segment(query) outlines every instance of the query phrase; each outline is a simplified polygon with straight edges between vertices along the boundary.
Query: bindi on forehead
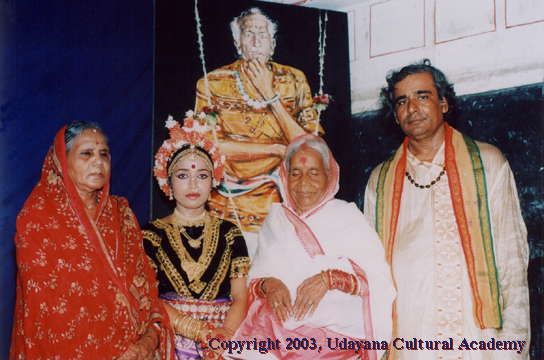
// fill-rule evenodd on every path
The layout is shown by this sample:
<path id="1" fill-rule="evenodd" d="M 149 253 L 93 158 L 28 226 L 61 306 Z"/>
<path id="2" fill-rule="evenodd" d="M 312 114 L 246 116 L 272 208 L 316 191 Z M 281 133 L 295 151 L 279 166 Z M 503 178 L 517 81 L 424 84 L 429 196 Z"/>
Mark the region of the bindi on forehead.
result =
<path id="1" fill-rule="evenodd" d="M 191 164 L 191 169 L 196 169 L 196 164 L 192 163 L 194 164 Z"/>
<path id="2" fill-rule="evenodd" d="M 307 158 L 303 156 L 298 160 L 304 165 L 305 165 L 307 161 Z"/>

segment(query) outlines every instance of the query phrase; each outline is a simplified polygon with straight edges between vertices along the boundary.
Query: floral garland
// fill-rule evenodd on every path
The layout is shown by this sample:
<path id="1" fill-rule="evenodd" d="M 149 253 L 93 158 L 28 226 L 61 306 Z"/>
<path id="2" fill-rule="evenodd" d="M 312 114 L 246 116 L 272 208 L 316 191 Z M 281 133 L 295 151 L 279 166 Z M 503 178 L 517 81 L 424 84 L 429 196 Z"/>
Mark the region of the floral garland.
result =
<path id="1" fill-rule="evenodd" d="M 167 166 L 168 162 L 174 153 L 183 146 L 189 144 L 193 146 L 197 146 L 207 151 L 211 156 L 214 168 L 212 176 L 213 178 L 213 186 L 217 186 L 223 177 L 225 169 L 225 156 L 221 155 L 218 144 L 213 139 L 212 128 L 207 125 L 201 125 L 199 120 L 195 119 L 193 111 L 187 111 L 183 127 L 169 115 L 166 125 L 170 132 L 170 139 L 165 140 L 155 156 L 154 174 L 158 182 L 161 189 L 166 195 L 170 195 L 171 190 L 169 184 Z M 205 119 L 207 115 L 202 112 L 198 117 L 198 119 Z"/>
<path id="2" fill-rule="evenodd" d="M 320 112 L 326 109 L 331 101 L 332 97 L 326 94 L 323 94 L 319 95 L 315 95 L 313 98 L 313 107 L 316 111 Z"/>
<path id="3" fill-rule="evenodd" d="M 313 98 L 313 108 L 317 113 L 316 125 L 314 133 L 317 137 L 318 134 L 320 119 L 321 112 L 327 108 L 332 98 L 330 95 L 323 93 L 323 88 L 324 64 L 326 41 L 326 26 L 328 19 L 327 11 L 325 11 L 324 23 L 321 18 L 321 12 L 319 15 L 319 61 L 320 69 L 319 73 L 320 81 L 319 95 L 316 94 Z"/>
<path id="4" fill-rule="evenodd" d="M 214 127 L 218 124 L 219 120 L 219 117 L 220 109 L 218 105 L 216 105 L 209 107 L 205 106 L 201 109 L 204 114 L 205 123 L 210 126 Z M 200 118 L 202 119 L 202 112 L 199 117 Z"/>

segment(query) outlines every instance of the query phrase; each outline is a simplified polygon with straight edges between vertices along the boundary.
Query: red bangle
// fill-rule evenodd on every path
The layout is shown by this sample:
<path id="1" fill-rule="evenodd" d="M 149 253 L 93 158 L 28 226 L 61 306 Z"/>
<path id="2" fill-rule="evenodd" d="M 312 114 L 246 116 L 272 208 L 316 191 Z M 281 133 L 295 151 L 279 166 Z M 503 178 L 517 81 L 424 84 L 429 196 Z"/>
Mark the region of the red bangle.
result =
<path id="1" fill-rule="evenodd" d="M 339 290 L 346 293 L 353 295 L 357 295 L 359 291 L 359 285 L 357 277 L 355 275 L 336 269 L 330 269 L 326 271 L 329 282 L 330 289 L 335 290 Z"/>
<path id="2" fill-rule="evenodd" d="M 262 289 L 262 285 L 267 278 L 264 278 L 259 281 L 256 282 L 253 288 L 255 296 L 258 298 L 265 298 L 266 296 Z"/>

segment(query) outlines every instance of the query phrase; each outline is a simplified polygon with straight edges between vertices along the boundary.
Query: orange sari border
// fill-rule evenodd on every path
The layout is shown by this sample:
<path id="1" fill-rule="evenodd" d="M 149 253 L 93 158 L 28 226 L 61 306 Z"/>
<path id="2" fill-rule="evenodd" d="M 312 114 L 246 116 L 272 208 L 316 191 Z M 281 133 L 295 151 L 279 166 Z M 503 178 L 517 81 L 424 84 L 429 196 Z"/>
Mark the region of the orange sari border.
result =
<path id="1" fill-rule="evenodd" d="M 315 235 L 305 222 L 289 209 L 285 206 L 282 206 L 284 210 L 285 214 L 288 219 L 295 227 L 296 234 L 303 247 L 308 254 L 312 259 L 317 255 L 324 255 L 324 252 L 320 244 Z"/>
<path id="2" fill-rule="evenodd" d="M 449 184 L 452 197 L 452 202 L 467 265 L 469 279 L 473 293 L 474 315 L 481 329 L 502 327 L 502 321 L 499 298 L 500 294 L 498 282 L 498 276 L 495 262 L 484 168 L 477 145 L 473 140 L 455 131 L 451 127 L 447 126 L 445 149 L 446 167 L 449 173 Z M 467 220 L 476 218 L 480 220 L 473 224 Z"/>

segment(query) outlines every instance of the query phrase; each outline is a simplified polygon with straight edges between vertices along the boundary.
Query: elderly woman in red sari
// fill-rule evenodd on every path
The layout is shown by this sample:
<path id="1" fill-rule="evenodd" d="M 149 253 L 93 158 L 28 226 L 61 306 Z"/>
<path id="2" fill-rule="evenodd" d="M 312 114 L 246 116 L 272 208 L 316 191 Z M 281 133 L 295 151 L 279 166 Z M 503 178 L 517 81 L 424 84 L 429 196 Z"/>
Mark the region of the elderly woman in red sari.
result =
<path id="1" fill-rule="evenodd" d="M 273 205 L 260 231 L 257 252 L 248 276 L 250 280 L 250 304 L 247 316 L 232 340 L 251 340 L 252 345 L 265 345 L 266 350 L 247 346 L 241 353 L 233 351 L 233 356 L 243 358 L 309 359 L 322 358 L 347 359 L 352 358 L 379 359 L 384 353 L 391 336 L 392 326 L 392 306 L 396 293 L 380 240 L 356 205 L 333 198 L 339 188 L 339 168 L 325 142 L 310 133 L 297 138 L 288 146 L 280 172 L 281 184 L 286 195 L 283 203 Z M 267 339 L 280 342 L 271 346 Z M 211 341 L 211 347 L 219 345 Z"/>
<path id="2" fill-rule="evenodd" d="M 157 281 L 143 249 L 140 229 L 126 199 L 109 194 L 110 156 L 106 135 L 95 123 L 72 122 L 59 131 L 43 165 L 41 178 L 26 202 L 17 219 L 17 232 L 15 238 L 18 270 L 17 279 L 17 296 L 10 359 L 155 359 L 174 359 L 172 336 L 167 313 L 158 297 Z"/>

